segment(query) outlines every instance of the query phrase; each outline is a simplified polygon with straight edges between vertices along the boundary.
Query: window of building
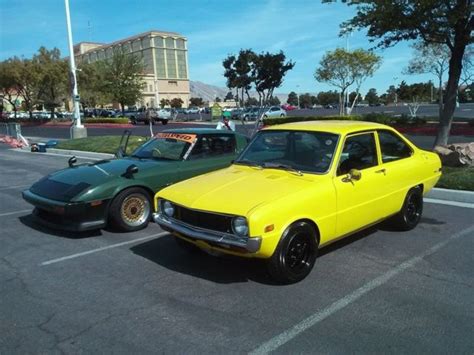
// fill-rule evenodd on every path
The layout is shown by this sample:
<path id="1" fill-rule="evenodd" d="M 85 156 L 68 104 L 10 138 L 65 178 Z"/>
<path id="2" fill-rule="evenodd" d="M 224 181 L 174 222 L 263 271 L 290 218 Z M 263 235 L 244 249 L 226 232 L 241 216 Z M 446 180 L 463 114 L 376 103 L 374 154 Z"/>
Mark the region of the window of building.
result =
<path id="1" fill-rule="evenodd" d="M 384 163 L 401 159 L 408 157 L 412 155 L 412 150 L 400 137 L 396 136 L 393 132 L 387 131 L 378 131 L 378 134 L 382 156 L 382 160 Z"/>
<path id="2" fill-rule="evenodd" d="M 185 43 L 184 39 L 176 39 L 176 48 L 181 49 L 185 49 Z"/>
<path id="3" fill-rule="evenodd" d="M 174 43 L 174 39 L 169 37 L 165 39 L 166 48 L 173 48 L 173 49 L 175 48 Z"/>
<path id="4" fill-rule="evenodd" d="M 132 48 L 134 52 L 142 50 L 141 49 L 141 40 L 139 39 L 132 42 Z"/>
<path id="5" fill-rule="evenodd" d="M 178 68 L 179 78 L 184 79 L 188 78 L 187 77 L 187 73 L 186 56 L 185 52 L 181 51 L 177 51 L 177 62 Z"/>
<path id="6" fill-rule="evenodd" d="M 155 50 L 156 70 L 156 75 L 160 78 L 166 78 L 165 62 L 165 58 L 164 49 L 153 49 Z"/>
<path id="7" fill-rule="evenodd" d="M 128 42 L 121 45 L 122 49 L 125 53 L 129 53 L 131 50 L 131 46 L 130 42 Z"/>
<path id="8" fill-rule="evenodd" d="M 161 37 L 155 37 L 153 38 L 154 42 L 154 46 L 157 47 L 164 47 L 163 42 L 163 38 Z"/>
<path id="9" fill-rule="evenodd" d="M 151 37 L 145 37 L 141 39 L 141 46 L 144 50 L 145 49 L 150 47 L 150 43 Z"/>
<path id="10" fill-rule="evenodd" d="M 362 170 L 377 165 L 377 157 L 374 133 L 365 133 L 348 137 L 345 142 L 338 169 L 338 175 L 343 175 L 348 173 L 352 169 Z"/>
<path id="11" fill-rule="evenodd" d="M 171 78 L 177 78 L 177 72 L 175 55 L 175 51 L 173 50 L 166 50 L 166 55 L 167 67 L 168 77 Z"/>
<path id="12" fill-rule="evenodd" d="M 144 68 L 145 73 L 149 74 L 153 74 L 153 69 L 154 71 L 153 64 L 153 60 L 152 51 L 151 49 L 147 49 L 140 52 L 138 52 L 142 54 L 142 57 Z"/>
<path id="13" fill-rule="evenodd" d="M 155 91 L 153 89 L 153 85 L 151 84 L 149 84 L 149 91 L 151 92 Z"/>

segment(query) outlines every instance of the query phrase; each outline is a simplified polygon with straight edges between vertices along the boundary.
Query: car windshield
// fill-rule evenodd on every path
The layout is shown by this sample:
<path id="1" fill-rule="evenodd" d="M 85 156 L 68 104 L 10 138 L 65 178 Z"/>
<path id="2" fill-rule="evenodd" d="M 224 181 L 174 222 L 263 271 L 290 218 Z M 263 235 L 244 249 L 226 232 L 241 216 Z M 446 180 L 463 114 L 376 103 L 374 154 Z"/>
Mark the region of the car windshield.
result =
<path id="1" fill-rule="evenodd" d="M 262 168 L 273 168 L 299 172 L 324 173 L 328 171 L 334 155 L 339 136 L 335 134 L 323 132 L 301 131 L 266 130 L 259 132 L 256 136 L 245 150 L 234 163 L 238 164 L 256 166 Z"/>
<path id="2" fill-rule="evenodd" d="M 170 160 L 182 160 L 185 154 L 189 149 L 190 145 L 196 140 L 196 135 L 192 134 L 170 133 L 159 133 L 152 139 L 135 150 L 131 156 L 136 158 L 145 159 Z"/>

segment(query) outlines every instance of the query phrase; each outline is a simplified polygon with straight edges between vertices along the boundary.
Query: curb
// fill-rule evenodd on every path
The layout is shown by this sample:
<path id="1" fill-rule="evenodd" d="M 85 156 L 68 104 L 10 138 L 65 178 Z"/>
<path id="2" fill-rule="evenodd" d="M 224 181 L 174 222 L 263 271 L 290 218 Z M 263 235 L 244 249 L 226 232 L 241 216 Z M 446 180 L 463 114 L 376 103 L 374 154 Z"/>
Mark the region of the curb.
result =
<path id="1" fill-rule="evenodd" d="M 69 156 L 75 156 L 83 158 L 102 159 L 110 159 L 115 157 L 115 155 L 113 154 L 104 153 L 100 153 L 85 151 L 71 150 L 52 148 L 47 148 L 47 152 L 53 154 Z"/>
<path id="2" fill-rule="evenodd" d="M 425 196 L 429 198 L 443 200 L 448 201 L 452 201 L 466 203 L 474 203 L 474 191 L 456 190 L 447 189 L 441 188 L 434 188 Z"/>

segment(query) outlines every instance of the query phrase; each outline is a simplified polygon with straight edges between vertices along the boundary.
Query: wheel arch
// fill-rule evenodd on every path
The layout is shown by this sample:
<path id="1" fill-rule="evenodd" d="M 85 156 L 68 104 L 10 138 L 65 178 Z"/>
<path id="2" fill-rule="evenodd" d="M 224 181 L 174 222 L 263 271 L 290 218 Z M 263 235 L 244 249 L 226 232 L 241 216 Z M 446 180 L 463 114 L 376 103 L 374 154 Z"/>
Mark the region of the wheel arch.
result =
<path id="1" fill-rule="evenodd" d="M 321 237 L 320 232 L 320 230 L 316 222 L 309 218 L 303 217 L 305 218 L 300 218 L 296 220 L 293 221 L 286 226 L 283 233 L 285 233 L 288 229 L 289 228 L 296 223 L 301 222 L 307 223 L 308 224 L 313 228 L 316 233 L 317 244 L 319 247 Z"/>
<path id="2" fill-rule="evenodd" d="M 149 195 L 152 205 L 153 209 L 154 203 L 154 197 L 155 193 L 152 189 L 145 185 L 141 184 L 134 184 L 132 185 L 122 186 L 118 188 L 115 190 L 113 195 L 110 199 L 110 201 L 113 201 L 117 196 L 117 195 L 126 190 L 133 188 L 141 188 L 145 190 Z M 110 206 L 110 203 L 107 209 L 107 213 Z"/>

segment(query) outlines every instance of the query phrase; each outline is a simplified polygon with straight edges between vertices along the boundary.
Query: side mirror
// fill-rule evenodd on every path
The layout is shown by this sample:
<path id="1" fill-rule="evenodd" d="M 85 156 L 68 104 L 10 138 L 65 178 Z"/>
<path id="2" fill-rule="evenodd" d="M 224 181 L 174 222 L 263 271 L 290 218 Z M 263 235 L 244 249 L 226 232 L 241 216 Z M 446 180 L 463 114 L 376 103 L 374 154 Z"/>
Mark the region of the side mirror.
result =
<path id="1" fill-rule="evenodd" d="M 130 164 L 132 165 L 128 166 L 124 174 L 121 175 L 124 177 L 129 178 L 133 177 L 133 175 L 137 173 L 139 169 L 138 168 L 135 164 Z"/>
<path id="2" fill-rule="evenodd" d="M 348 174 L 344 177 L 343 177 L 342 181 L 347 183 L 348 182 L 352 183 L 352 185 L 354 181 L 356 181 L 360 180 L 362 176 L 361 172 L 357 169 L 350 169 Z"/>
<path id="3" fill-rule="evenodd" d="M 74 156 L 73 156 L 68 160 L 68 164 L 70 168 L 74 167 L 74 165 L 77 161 L 77 158 Z"/>
<path id="4" fill-rule="evenodd" d="M 350 179 L 356 181 L 360 180 L 362 176 L 361 172 L 357 169 L 350 169 L 349 174 Z"/>

